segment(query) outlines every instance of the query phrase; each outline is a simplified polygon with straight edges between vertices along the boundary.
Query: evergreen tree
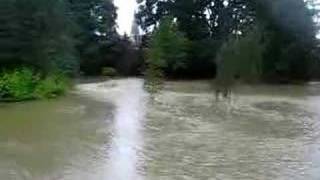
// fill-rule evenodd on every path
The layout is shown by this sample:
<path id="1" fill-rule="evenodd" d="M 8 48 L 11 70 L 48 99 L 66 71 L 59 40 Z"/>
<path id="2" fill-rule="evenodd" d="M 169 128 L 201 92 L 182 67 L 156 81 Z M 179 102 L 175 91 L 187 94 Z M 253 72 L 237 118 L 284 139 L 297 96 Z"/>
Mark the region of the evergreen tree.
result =
<path id="1" fill-rule="evenodd" d="M 266 42 L 266 49 L 263 57 L 262 66 L 262 74 L 266 80 L 280 81 L 293 79 L 306 80 L 310 77 L 310 67 L 312 54 L 316 45 L 315 36 L 316 38 L 315 24 L 312 19 L 317 13 L 312 2 L 307 2 L 303 0 L 280 0 L 276 1 L 270 0 L 205 0 L 201 1 L 185 0 L 168 1 L 154 0 L 139 0 L 140 7 L 137 16 L 143 29 L 148 30 L 158 26 L 162 17 L 169 15 L 173 17 L 177 22 L 178 30 L 186 34 L 186 37 L 191 40 L 191 47 L 187 57 L 187 70 L 189 66 L 191 71 L 197 69 L 206 70 L 200 66 L 211 67 L 210 62 L 216 55 L 217 50 L 232 36 L 236 38 L 240 38 L 251 32 L 253 27 L 257 26 L 261 27 L 262 40 Z"/>
<path id="2" fill-rule="evenodd" d="M 0 22 L 1 26 L 0 27 L 0 63 L 1 67 L 9 65 L 11 62 L 13 65 L 15 59 L 18 59 L 17 54 L 18 49 L 19 51 L 19 45 L 17 39 L 16 30 L 18 25 L 17 18 L 17 11 L 13 0 L 3 0 L 2 4 L 0 7 Z"/>
<path id="3" fill-rule="evenodd" d="M 116 43 L 119 39 L 116 32 L 116 26 L 115 22 L 116 16 L 116 9 L 112 0 L 94 0 L 90 1 L 84 0 L 68 0 L 69 8 L 71 19 L 75 22 L 76 26 L 76 33 L 75 37 L 77 41 L 76 47 L 80 55 L 81 63 L 81 69 L 88 74 L 93 74 L 100 73 L 102 67 L 105 63 L 105 54 L 106 52 L 110 53 L 110 50 L 114 43 Z"/>
<path id="4" fill-rule="evenodd" d="M 160 21 L 159 27 L 154 31 L 150 45 L 147 51 L 147 67 L 146 71 L 147 83 L 147 89 L 152 93 L 159 89 L 162 83 L 162 78 L 165 76 L 164 71 L 166 74 L 170 74 L 184 68 L 186 64 L 185 65 L 187 45 L 188 41 L 177 29 L 176 23 L 174 21 L 171 17 L 164 17 L 164 19 Z"/>
<path id="5" fill-rule="evenodd" d="M 148 53 L 148 57 L 147 62 L 149 66 L 153 66 L 160 69 L 165 71 L 170 74 L 171 73 L 185 67 L 186 54 L 188 42 L 181 32 L 178 31 L 176 25 L 173 20 L 173 19 L 169 17 L 165 17 L 160 23 L 159 28 L 154 32 L 153 36 Z"/>
<path id="6" fill-rule="evenodd" d="M 316 43 L 316 36 L 315 25 L 312 19 L 312 10 L 308 9 L 305 2 L 301 0 L 281 0 L 277 1 L 259 1 L 256 3 L 257 21 L 263 25 L 266 36 L 265 39 L 268 39 L 269 42 L 266 48 L 263 64 L 263 73 L 266 80 L 271 81 L 283 81 L 287 82 L 291 80 L 306 80 L 310 78 L 310 73 L 311 53 L 315 47 Z"/>
<path id="7" fill-rule="evenodd" d="M 1 49 L 0 57 L 2 67 L 6 68 L 24 65 L 32 67 L 43 72 L 48 72 L 54 69 L 65 68 L 60 70 L 66 70 L 71 71 L 75 70 L 76 64 L 72 49 L 73 49 L 72 35 L 70 29 L 69 30 L 70 23 L 67 16 L 64 1 L 49 0 L 44 2 L 40 0 L 19 0 L 15 1 L 11 0 L 4 0 L 7 1 L 0 9 L 1 15 L 0 21 L 2 22 L 0 43 Z M 66 66 L 59 66 L 63 64 Z"/>

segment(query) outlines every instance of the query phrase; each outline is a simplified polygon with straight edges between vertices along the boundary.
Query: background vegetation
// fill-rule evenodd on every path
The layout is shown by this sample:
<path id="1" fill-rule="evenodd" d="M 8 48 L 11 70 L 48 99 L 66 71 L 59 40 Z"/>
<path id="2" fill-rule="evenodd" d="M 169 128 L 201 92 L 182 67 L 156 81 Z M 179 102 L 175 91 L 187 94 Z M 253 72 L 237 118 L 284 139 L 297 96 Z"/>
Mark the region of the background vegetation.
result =
<path id="1" fill-rule="evenodd" d="M 317 56 L 314 52 L 318 50 L 317 28 L 313 18 L 318 16 L 315 6 L 314 1 L 292 0 L 281 0 L 277 1 L 267 0 L 230 0 L 226 1 L 218 0 L 207 0 L 203 1 L 183 0 L 168 1 L 154 0 L 141 0 L 139 10 L 136 16 L 141 27 L 151 35 L 152 39 L 157 39 L 164 35 L 159 33 L 162 27 L 163 21 L 167 21 L 165 17 L 170 17 L 176 26 L 176 34 L 182 34 L 189 41 L 186 56 L 183 62 L 185 71 L 175 70 L 185 77 L 206 77 L 207 75 L 220 77 L 222 73 L 231 77 L 237 76 L 247 82 L 258 82 L 256 81 L 279 83 L 286 83 L 300 81 L 306 81 L 316 77 L 309 72 L 315 72 L 319 71 L 319 66 L 313 67 L 318 60 Z M 151 43 L 146 47 L 152 49 L 149 51 L 157 51 L 164 43 L 159 42 L 156 46 L 151 39 Z M 174 68 L 174 65 L 169 63 L 167 69 Z M 172 75 L 172 73 L 164 70 L 165 75 Z M 171 53 L 176 55 L 176 52 L 166 52 L 167 56 Z M 147 56 L 153 60 L 157 58 Z M 176 49 L 179 49 L 178 44 L 176 44 Z M 167 61 L 173 61 L 168 59 L 163 58 Z"/>
<path id="2" fill-rule="evenodd" d="M 293 0 L 204 0 L 200 1 L 186 0 L 163 1 L 159 0 L 138 0 L 139 8 L 136 15 L 136 21 L 144 31 L 143 37 L 138 37 L 143 41 L 133 42 L 132 37 L 119 35 L 116 30 L 116 8 L 111 0 L 2 0 L 0 8 L 0 57 L 1 85 L 1 98 L 10 98 L 25 99 L 39 97 L 49 97 L 64 91 L 64 81 L 60 84 L 60 79 L 80 75 L 139 75 L 145 73 L 148 79 L 153 79 L 158 82 L 162 77 L 179 78 L 212 78 L 216 77 L 218 81 L 226 83 L 236 78 L 246 82 L 265 82 L 280 83 L 303 82 L 320 77 L 319 72 L 320 67 L 317 34 L 317 25 L 314 21 L 318 15 L 315 1 Z M 135 26 L 134 30 L 137 34 L 140 30 Z M 16 90 L 21 88 L 21 92 Z"/>
<path id="3" fill-rule="evenodd" d="M 37 99 L 48 98 L 52 98 L 64 94 L 67 89 L 68 89 L 69 85 L 68 81 L 64 75 L 57 73 L 53 74 L 49 74 L 45 77 L 41 77 L 41 75 L 36 73 L 30 69 L 26 68 L 18 68 L 18 69 L 7 71 L 2 72 L 0 75 L 0 101 L 17 101 Z"/>
<path id="4" fill-rule="evenodd" d="M 67 86 L 65 81 L 66 77 L 75 76 L 82 72 L 82 74 L 102 74 L 102 67 L 115 65 L 112 61 L 122 49 L 117 45 L 120 41 L 120 37 L 116 32 L 116 26 L 115 22 L 116 14 L 116 9 L 111 0 L 63 0 L 59 1 L 55 0 L 2 0 L 0 8 L 0 67 L 1 77 L 0 99 L 6 99 L 17 100 L 50 97 L 63 93 Z"/>

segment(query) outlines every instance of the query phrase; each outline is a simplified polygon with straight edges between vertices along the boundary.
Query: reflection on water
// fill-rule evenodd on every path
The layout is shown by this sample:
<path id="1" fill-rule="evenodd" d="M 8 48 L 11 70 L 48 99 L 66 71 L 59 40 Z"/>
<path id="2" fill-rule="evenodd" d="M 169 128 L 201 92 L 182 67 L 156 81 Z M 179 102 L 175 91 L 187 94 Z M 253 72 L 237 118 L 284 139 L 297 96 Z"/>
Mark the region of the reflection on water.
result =
<path id="1" fill-rule="evenodd" d="M 84 85 L 80 86 L 80 89 L 84 89 L 92 93 L 96 97 L 104 98 L 107 100 L 112 101 L 115 105 L 113 128 L 113 134 L 111 146 L 107 153 L 108 153 L 108 160 L 106 173 L 104 179 L 117 180 L 128 180 L 132 179 L 137 180 L 142 180 L 142 178 L 138 172 L 139 166 L 139 153 L 143 146 L 143 140 L 141 134 L 142 123 L 144 119 L 147 97 L 147 95 L 143 88 L 143 80 L 133 79 L 131 80 L 123 80 L 104 82 L 106 83 Z"/>
<path id="2" fill-rule="evenodd" d="M 112 146 L 110 152 L 110 161 L 109 163 L 110 167 L 108 170 L 108 179 L 123 180 L 133 179 L 138 180 L 142 179 L 137 172 L 138 164 L 138 154 L 142 145 L 141 128 L 141 124 L 144 117 L 145 107 L 145 94 L 143 91 L 143 83 L 142 81 L 138 83 L 134 82 L 126 82 L 126 90 L 121 92 L 123 93 L 119 95 L 116 102 L 117 107 L 115 116 L 114 129 L 114 134 Z M 131 91 L 126 91 L 129 89 Z"/>
<path id="3" fill-rule="evenodd" d="M 149 100 L 147 94 L 143 89 L 143 81 L 139 79 L 125 79 L 96 83 L 79 85 L 73 94 L 56 100 L 10 104 L 0 104 L 0 179 L 9 180 L 153 180 L 248 180 L 252 179 L 267 180 L 316 180 L 320 179 L 320 87 L 318 83 L 305 86 L 240 86 L 234 89 L 234 96 L 232 102 L 215 101 L 209 82 L 203 81 L 175 82 L 167 82 L 164 89 Z"/>

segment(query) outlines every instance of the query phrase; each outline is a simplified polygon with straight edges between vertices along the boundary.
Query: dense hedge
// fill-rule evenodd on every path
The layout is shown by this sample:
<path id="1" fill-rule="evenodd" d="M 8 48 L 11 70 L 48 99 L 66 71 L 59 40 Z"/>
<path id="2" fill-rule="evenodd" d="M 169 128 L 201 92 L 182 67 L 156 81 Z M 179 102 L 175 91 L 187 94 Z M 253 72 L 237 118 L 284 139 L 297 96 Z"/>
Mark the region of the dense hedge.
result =
<path id="1" fill-rule="evenodd" d="M 51 98 L 60 95 L 64 94 L 69 86 L 68 80 L 64 75 L 57 73 L 50 74 L 45 76 L 40 75 L 39 73 L 35 73 L 33 70 L 26 68 L 20 68 L 13 70 L 9 71 L 5 71 L 0 74 L 0 101 L 19 101 L 36 99 Z"/>

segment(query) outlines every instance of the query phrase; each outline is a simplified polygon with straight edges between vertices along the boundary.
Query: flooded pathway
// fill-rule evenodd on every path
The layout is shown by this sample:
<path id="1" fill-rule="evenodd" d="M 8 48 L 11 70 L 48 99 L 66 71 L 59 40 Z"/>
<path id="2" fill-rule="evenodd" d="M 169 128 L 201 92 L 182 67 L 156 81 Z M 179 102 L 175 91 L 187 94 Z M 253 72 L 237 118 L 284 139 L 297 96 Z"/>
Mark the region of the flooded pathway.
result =
<path id="1" fill-rule="evenodd" d="M 80 84 L 71 95 L 56 100 L 8 104 L 0 104 L 0 179 L 11 180 L 270 180 L 316 180 L 320 179 L 320 84 L 301 86 L 240 86 L 234 89 L 234 96 L 231 103 L 223 101 L 215 101 L 211 85 L 208 81 L 166 82 L 163 90 L 151 97 L 143 89 L 143 79 L 122 79 L 96 83 Z"/>
<path id="2" fill-rule="evenodd" d="M 105 175 L 104 175 L 103 179 L 118 180 L 127 180 L 131 179 L 138 180 L 143 180 L 142 176 L 138 173 L 139 165 L 139 152 L 140 154 L 143 147 L 142 127 L 145 119 L 146 104 L 148 96 L 143 87 L 143 81 L 138 79 L 132 79 L 128 80 L 122 80 L 112 81 L 96 84 L 78 86 L 80 90 L 85 91 L 92 96 L 99 99 L 113 102 L 115 106 L 115 110 L 113 119 L 113 134 L 111 146 L 108 150 L 108 161 Z"/>

